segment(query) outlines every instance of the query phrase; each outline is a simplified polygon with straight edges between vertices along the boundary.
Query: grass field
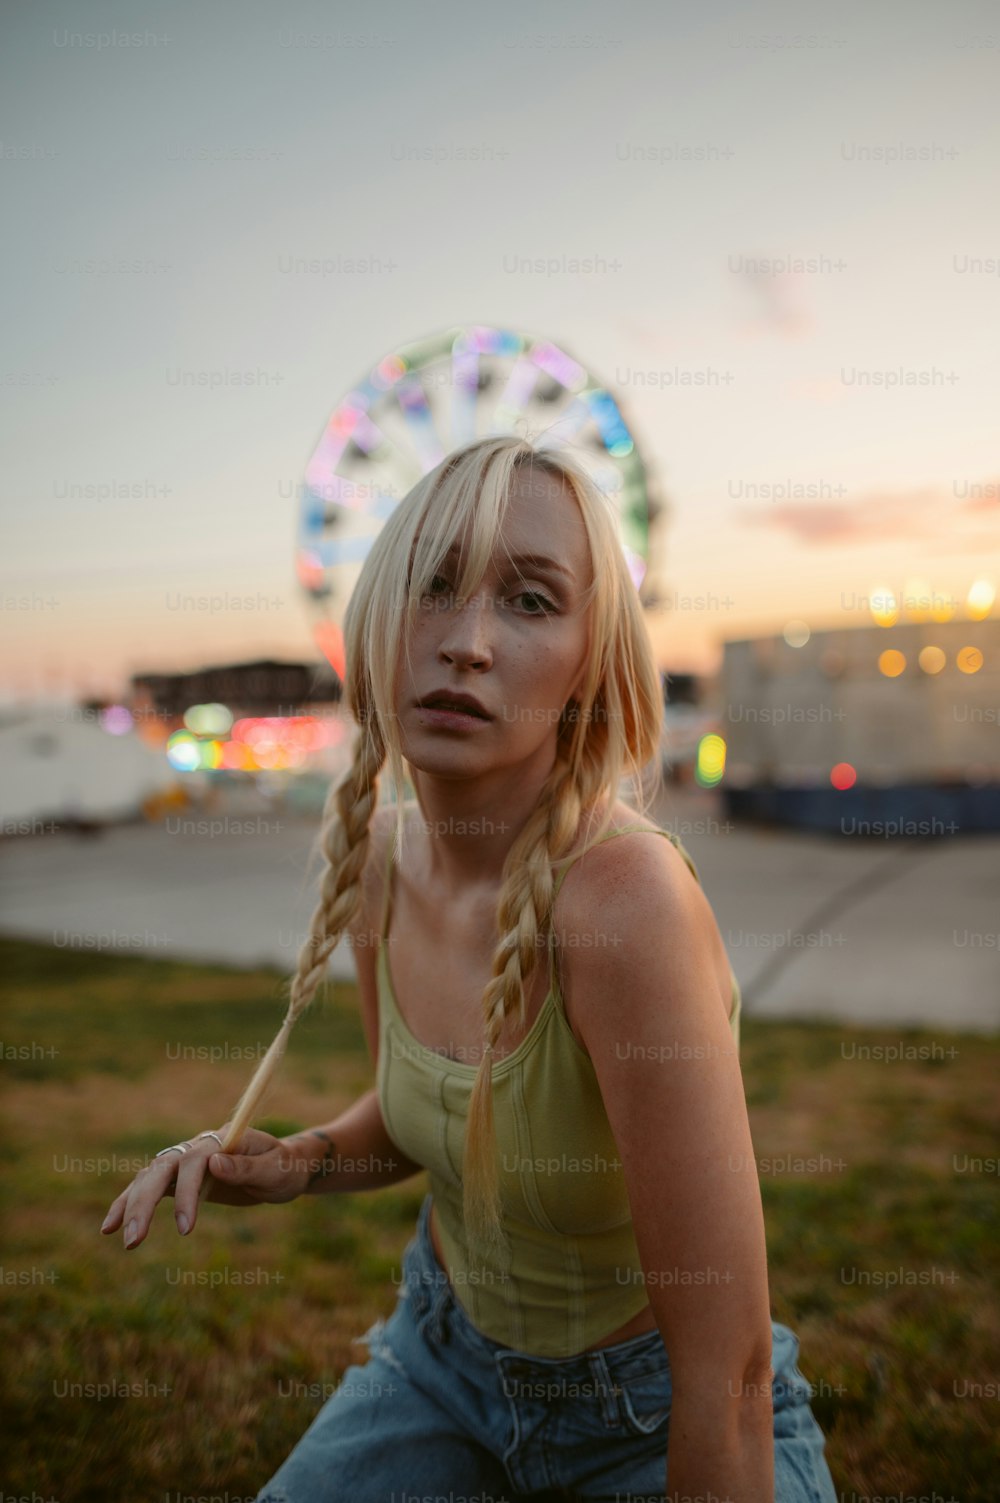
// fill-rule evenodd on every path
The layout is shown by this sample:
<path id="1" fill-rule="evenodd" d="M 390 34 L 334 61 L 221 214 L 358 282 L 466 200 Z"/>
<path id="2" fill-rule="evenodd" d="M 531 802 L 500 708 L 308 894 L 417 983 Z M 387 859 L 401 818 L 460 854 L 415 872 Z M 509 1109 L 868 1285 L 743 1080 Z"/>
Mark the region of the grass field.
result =
<path id="1" fill-rule="evenodd" d="M 177 1236 L 169 1200 L 160 1207 L 147 1240 L 131 1254 L 98 1231 L 108 1204 L 154 1150 L 226 1119 L 253 1068 L 252 1050 L 269 1043 L 281 1017 L 282 976 L 0 942 L 4 986 L 3 1383 L 2 1493 L 76 1503 L 220 1496 L 251 1499 L 298 1439 L 345 1367 L 365 1355 L 352 1341 L 395 1304 L 401 1258 L 426 1187 L 426 1175 L 381 1191 L 245 1209 L 206 1205 L 190 1239 Z M 796 1329 L 835 1484 L 846 1503 L 911 1495 L 970 1503 L 999 1499 L 997 1354 L 1000 1350 L 997 1039 L 744 1019 L 742 1061 L 767 1219 L 772 1315 Z M 333 1117 L 373 1083 L 353 986 L 333 983 L 296 1028 L 262 1126 L 278 1134 Z"/>

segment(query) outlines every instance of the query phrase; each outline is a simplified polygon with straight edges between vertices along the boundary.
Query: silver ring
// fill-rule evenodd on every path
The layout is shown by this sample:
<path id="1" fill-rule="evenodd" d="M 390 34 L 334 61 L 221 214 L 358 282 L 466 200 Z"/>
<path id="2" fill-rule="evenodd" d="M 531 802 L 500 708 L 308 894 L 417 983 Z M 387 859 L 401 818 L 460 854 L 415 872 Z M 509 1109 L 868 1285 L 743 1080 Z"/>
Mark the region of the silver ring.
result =
<path id="1" fill-rule="evenodd" d="M 180 1143 L 172 1145 L 157 1152 L 153 1157 L 159 1157 L 172 1151 L 177 1151 L 182 1154 L 187 1152 L 189 1145 L 186 1143 Z"/>
<path id="2" fill-rule="evenodd" d="M 211 1137 L 216 1139 L 220 1146 L 224 1148 L 224 1141 L 218 1133 L 213 1131 L 209 1131 L 198 1135 L 198 1139 L 196 1141 L 207 1137 Z"/>

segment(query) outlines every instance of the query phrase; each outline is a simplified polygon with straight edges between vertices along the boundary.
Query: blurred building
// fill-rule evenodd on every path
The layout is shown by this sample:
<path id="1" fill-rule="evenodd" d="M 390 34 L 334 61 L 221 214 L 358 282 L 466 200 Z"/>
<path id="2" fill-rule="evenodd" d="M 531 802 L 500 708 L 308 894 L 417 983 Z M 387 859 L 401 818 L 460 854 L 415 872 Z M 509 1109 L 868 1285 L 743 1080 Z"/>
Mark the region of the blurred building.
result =
<path id="1" fill-rule="evenodd" d="M 259 660 L 201 668 L 189 673 L 134 675 L 126 703 L 68 702 L 11 711 L 0 719 L 0 837 L 43 834 L 60 830 L 95 831 L 109 824 L 136 819 L 158 820 L 178 807 L 240 797 L 254 807 L 262 801 L 309 813 L 322 806 L 331 780 L 346 766 L 352 743 L 341 708 L 341 682 L 327 664 Z"/>
<path id="2" fill-rule="evenodd" d="M 660 672 L 665 706 L 680 705 L 699 705 L 702 697 L 702 681 L 697 675 L 690 673 L 678 673 Z"/>
<path id="3" fill-rule="evenodd" d="M 64 830 L 89 831 L 108 823 L 138 818 L 164 800 L 169 802 L 176 776 L 163 756 L 132 734 L 128 714 L 120 706 L 99 710 L 69 704 L 55 704 L 12 713 L 0 725 L 0 837 L 35 836 Z"/>
<path id="4" fill-rule="evenodd" d="M 251 662 L 220 665 L 182 673 L 134 675 L 131 680 L 131 706 L 137 717 L 151 713 L 180 721 L 190 706 L 207 703 L 222 703 L 242 715 L 293 715 L 340 705 L 342 683 L 327 663 L 280 662 L 272 660 L 257 660 Z"/>
<path id="5" fill-rule="evenodd" d="M 1000 618 L 982 620 L 920 621 L 813 632 L 798 646 L 781 635 L 727 642 L 717 690 L 716 720 L 725 748 L 725 770 L 721 785 L 730 814 L 844 832 L 895 833 L 917 835 L 1000 829 Z"/>
<path id="6" fill-rule="evenodd" d="M 175 674 L 136 674 L 131 678 L 129 710 L 141 739 L 160 748 L 166 760 L 196 792 L 200 778 L 213 796 L 239 788 L 306 809 L 321 807 L 331 778 L 343 771 L 351 750 L 351 734 L 342 709 L 342 684 L 327 662 L 255 661 L 218 665 Z"/>
<path id="7" fill-rule="evenodd" d="M 704 703 L 706 680 L 694 674 L 661 672 L 664 706 L 660 745 L 660 756 L 663 775 L 668 783 L 689 786 L 696 781 L 698 751 L 705 737 L 716 730 L 717 715 L 714 707 Z"/>

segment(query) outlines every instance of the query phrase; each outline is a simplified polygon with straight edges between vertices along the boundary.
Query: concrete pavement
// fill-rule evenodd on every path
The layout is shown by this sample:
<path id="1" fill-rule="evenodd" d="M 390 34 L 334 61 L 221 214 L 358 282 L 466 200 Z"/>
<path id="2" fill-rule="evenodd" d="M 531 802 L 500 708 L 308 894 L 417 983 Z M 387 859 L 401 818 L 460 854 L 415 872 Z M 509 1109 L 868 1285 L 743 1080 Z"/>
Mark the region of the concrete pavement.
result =
<path id="1" fill-rule="evenodd" d="M 903 841 L 838 837 L 727 824 L 714 794 L 700 790 L 669 790 L 654 817 L 681 837 L 696 863 L 744 994 L 745 1016 L 822 1018 L 859 1023 L 995 1031 L 1000 1023 L 1000 837 L 987 835 Z M 319 819 L 268 807 L 250 796 L 221 810 L 180 812 L 158 825 L 118 825 L 95 837 L 62 833 L 0 842 L 0 933 L 34 938 L 66 948 L 214 961 L 238 967 L 269 965 L 290 973 L 314 907 L 320 863 L 306 864 Z M 351 952 L 343 942 L 331 959 L 331 975 L 354 976 Z"/>

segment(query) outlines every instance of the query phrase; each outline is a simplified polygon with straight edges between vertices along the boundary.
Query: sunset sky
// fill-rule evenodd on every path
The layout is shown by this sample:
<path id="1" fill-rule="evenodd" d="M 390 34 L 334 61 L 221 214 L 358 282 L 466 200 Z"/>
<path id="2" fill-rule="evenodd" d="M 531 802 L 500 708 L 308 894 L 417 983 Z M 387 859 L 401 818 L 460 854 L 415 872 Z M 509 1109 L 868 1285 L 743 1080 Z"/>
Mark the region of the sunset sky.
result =
<path id="1" fill-rule="evenodd" d="M 714 671 L 724 639 L 769 633 L 798 617 L 815 627 L 869 622 L 863 600 L 880 587 L 962 600 L 975 580 L 1000 581 L 1000 197 L 997 193 L 999 23 L 992 5 L 732 5 L 504 6 L 377 4 L 85 4 L 44 1 L 5 8 L 0 155 L 7 207 L 5 231 L 0 699 L 47 693 L 121 694 L 131 672 L 175 670 L 259 656 L 315 658 L 308 614 L 293 572 L 296 487 L 333 404 L 381 355 L 442 327 L 466 321 L 533 330 L 564 344 L 620 395 L 671 504 L 666 572 L 673 599 L 652 623 L 661 667 Z M 288 269 L 295 262 L 341 258 L 329 273 Z"/>

